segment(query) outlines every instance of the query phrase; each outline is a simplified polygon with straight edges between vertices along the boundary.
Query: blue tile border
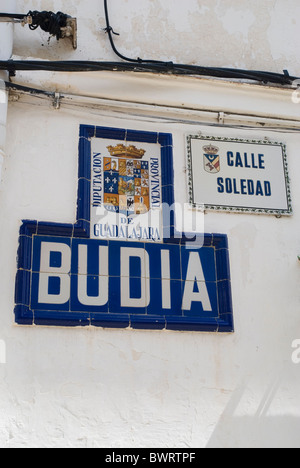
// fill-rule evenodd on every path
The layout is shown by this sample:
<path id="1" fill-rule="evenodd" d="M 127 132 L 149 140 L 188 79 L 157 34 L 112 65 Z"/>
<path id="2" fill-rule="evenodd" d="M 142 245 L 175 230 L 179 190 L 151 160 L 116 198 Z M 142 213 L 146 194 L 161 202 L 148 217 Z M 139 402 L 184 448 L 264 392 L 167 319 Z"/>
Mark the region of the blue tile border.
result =
<path id="1" fill-rule="evenodd" d="M 155 304 L 146 315 L 142 309 L 139 313 L 135 310 L 120 313 L 116 300 L 111 299 L 109 313 L 105 313 L 105 308 L 87 311 L 81 306 L 82 310 L 70 311 L 71 305 L 67 305 L 59 310 L 48 310 L 45 304 L 45 310 L 33 310 L 31 304 L 31 289 L 36 283 L 33 259 L 34 239 L 45 236 L 54 239 L 69 240 L 71 244 L 84 239 L 90 240 L 91 143 L 91 138 L 105 138 L 126 141 L 135 141 L 151 143 L 159 143 L 161 146 L 163 202 L 173 205 L 174 199 L 173 139 L 171 134 L 160 133 L 81 125 L 79 135 L 78 190 L 77 209 L 77 220 L 75 224 L 51 223 L 28 220 L 24 220 L 20 228 L 15 295 L 15 322 L 20 325 L 50 325 L 67 327 L 86 326 L 141 329 L 207 332 L 223 332 L 228 333 L 234 331 L 229 258 L 228 239 L 226 235 L 218 234 L 198 234 L 204 248 L 213 250 L 215 257 L 215 271 L 208 271 L 206 278 L 214 284 L 217 292 L 218 314 L 214 317 L 209 317 L 204 314 L 200 317 L 186 316 L 178 310 L 178 314 L 167 313 L 157 314 Z M 177 236 L 174 228 L 175 220 L 170 219 L 169 236 L 164 239 L 164 245 L 183 249 L 186 243 L 191 241 L 188 233 Z M 151 251 L 153 244 L 144 243 L 145 249 Z M 175 282 L 180 280 L 176 275 L 172 288 L 176 286 Z M 194 248 L 197 249 L 197 241 Z"/>

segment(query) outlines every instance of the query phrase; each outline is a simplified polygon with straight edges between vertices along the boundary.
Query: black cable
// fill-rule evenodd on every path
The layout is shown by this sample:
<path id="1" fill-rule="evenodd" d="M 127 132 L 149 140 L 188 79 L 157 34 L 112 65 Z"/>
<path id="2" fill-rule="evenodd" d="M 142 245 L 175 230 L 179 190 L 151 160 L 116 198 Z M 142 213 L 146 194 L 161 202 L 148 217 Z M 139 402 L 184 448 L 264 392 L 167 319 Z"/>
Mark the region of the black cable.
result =
<path id="1" fill-rule="evenodd" d="M 206 76 L 230 79 L 238 79 L 249 80 L 284 85 L 290 85 L 299 78 L 284 74 L 280 74 L 269 72 L 251 71 L 235 69 L 221 68 L 204 67 L 188 65 L 181 65 L 173 64 L 171 68 L 168 62 L 159 62 L 155 64 L 149 63 L 105 62 L 83 61 L 28 61 L 30 60 L 20 61 L 9 60 L 7 61 L 0 61 L 0 70 L 7 70 L 13 74 L 17 71 L 38 71 L 69 72 L 113 71 L 122 72 L 144 72 L 159 74 L 186 75 L 191 76 Z"/>
<path id="2" fill-rule="evenodd" d="M 52 36 L 56 36 L 57 40 L 62 39 L 62 32 L 61 28 L 67 27 L 67 20 L 70 16 L 61 12 L 54 13 L 51 11 L 41 11 L 43 12 L 35 11 L 30 11 L 26 14 L 0 13 L 0 18 L 7 18 L 18 19 L 22 20 L 31 17 L 33 21 L 29 25 L 30 30 L 35 30 L 39 27 L 44 31 L 48 33 Z"/>
<path id="3" fill-rule="evenodd" d="M 15 90 L 18 91 L 30 94 L 39 95 L 43 95 L 45 96 L 54 98 L 55 96 L 55 92 L 53 92 L 42 90 L 36 88 L 28 87 L 18 84 L 6 81 L 4 81 L 4 83 L 7 89 Z"/>
<path id="4" fill-rule="evenodd" d="M 17 71 L 25 70 L 30 71 L 40 70 L 58 72 L 112 71 L 125 72 L 145 72 L 159 74 L 163 74 L 216 77 L 226 79 L 259 81 L 265 84 L 270 83 L 284 85 L 290 85 L 299 78 L 290 76 L 286 69 L 283 74 L 268 72 L 225 68 L 207 67 L 173 63 L 154 60 L 132 59 L 125 56 L 120 53 L 115 46 L 113 39 L 113 34 L 117 34 L 110 25 L 107 0 L 104 0 L 106 23 L 106 29 L 113 51 L 125 62 L 102 62 L 80 61 L 61 61 L 57 62 L 43 61 L 0 61 L 0 70 L 7 70 L 13 75 Z M 32 23 L 29 27 L 34 30 L 40 27 L 45 31 L 55 36 L 59 39 L 61 36 L 61 28 L 65 27 L 69 16 L 61 13 L 30 11 L 28 15 L 0 13 L 0 17 L 9 17 L 20 19 L 32 16 Z"/>
<path id="5" fill-rule="evenodd" d="M 27 16 L 27 15 L 18 14 L 6 13 L 0 13 L 0 18 L 4 18 L 21 19 L 25 19 L 23 18 Z"/>
<path id="6" fill-rule="evenodd" d="M 32 30 L 36 30 L 39 27 L 44 31 L 49 33 L 52 36 L 56 36 L 57 40 L 61 39 L 62 35 L 61 28 L 66 27 L 69 16 L 61 12 L 54 13 L 50 11 L 51 12 L 43 11 L 42 12 L 36 11 L 29 11 L 28 16 L 32 17 L 32 24 L 29 24 L 29 28 Z"/>
<path id="7" fill-rule="evenodd" d="M 120 35 L 113 30 L 110 24 L 107 0 L 104 0 L 104 6 L 106 22 L 106 26 L 105 30 L 108 34 L 111 46 L 116 55 L 123 60 L 141 65 L 150 64 L 154 64 L 168 70 L 169 73 L 179 74 L 204 75 L 218 77 L 222 78 L 241 79 L 259 81 L 266 83 L 282 84 L 283 85 L 291 84 L 296 78 L 290 76 L 287 70 L 282 74 L 268 72 L 221 68 L 195 66 L 174 64 L 173 62 L 167 62 L 152 60 L 145 60 L 140 58 L 136 59 L 129 58 L 121 54 L 117 49 L 114 43 L 113 34 Z"/>
<path id="8" fill-rule="evenodd" d="M 111 46 L 116 55 L 123 60 L 133 63 L 147 63 L 158 64 L 163 63 L 165 62 L 154 60 L 144 60 L 139 58 L 137 59 L 133 59 L 125 56 L 120 53 L 117 49 L 114 43 L 113 36 L 113 34 L 119 36 L 119 34 L 115 32 L 111 26 L 110 25 L 108 9 L 107 0 L 104 0 L 104 6 L 106 22 L 106 26 L 105 30 L 108 34 Z"/>

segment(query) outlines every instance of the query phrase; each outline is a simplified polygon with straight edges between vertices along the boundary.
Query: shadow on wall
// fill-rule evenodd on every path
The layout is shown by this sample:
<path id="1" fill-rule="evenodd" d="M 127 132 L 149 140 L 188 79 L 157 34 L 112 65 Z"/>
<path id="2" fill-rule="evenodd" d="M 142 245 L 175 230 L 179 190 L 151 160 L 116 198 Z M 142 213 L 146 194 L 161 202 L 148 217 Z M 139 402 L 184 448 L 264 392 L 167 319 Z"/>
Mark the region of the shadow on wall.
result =
<path id="1" fill-rule="evenodd" d="M 248 390 L 247 386 L 243 386 L 235 391 L 216 427 L 208 443 L 206 448 L 300 448 L 300 418 L 291 414 L 284 414 L 284 408 L 282 408 L 282 415 L 278 416 L 273 416 L 267 414 L 270 407 L 280 386 L 279 379 L 269 387 L 257 409 L 252 416 L 246 415 L 238 415 L 237 411 Z M 245 412 L 249 413 L 249 409 L 245 408 Z M 251 401 L 248 401 L 248 405 L 251 405 Z"/>

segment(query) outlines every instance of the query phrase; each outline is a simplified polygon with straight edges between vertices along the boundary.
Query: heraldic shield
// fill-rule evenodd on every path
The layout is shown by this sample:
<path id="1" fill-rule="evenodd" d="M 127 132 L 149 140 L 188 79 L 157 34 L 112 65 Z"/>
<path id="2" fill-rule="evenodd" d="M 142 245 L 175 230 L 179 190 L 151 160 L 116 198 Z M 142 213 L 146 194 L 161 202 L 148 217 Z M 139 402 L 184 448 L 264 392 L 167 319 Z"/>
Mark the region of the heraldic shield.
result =
<path id="1" fill-rule="evenodd" d="M 221 168 L 220 165 L 220 156 L 218 155 L 219 149 L 219 148 L 214 146 L 210 144 L 203 147 L 204 153 L 204 167 L 205 171 L 211 174 L 219 173 Z"/>
<path id="2" fill-rule="evenodd" d="M 104 206 L 109 211 L 126 215 L 141 214 L 147 213 L 150 209 L 150 193 L 149 160 L 142 160 L 146 152 L 145 150 L 139 150 L 133 145 L 126 147 L 120 144 L 115 147 L 111 146 L 107 147 L 110 153 L 111 157 L 104 157 Z"/>

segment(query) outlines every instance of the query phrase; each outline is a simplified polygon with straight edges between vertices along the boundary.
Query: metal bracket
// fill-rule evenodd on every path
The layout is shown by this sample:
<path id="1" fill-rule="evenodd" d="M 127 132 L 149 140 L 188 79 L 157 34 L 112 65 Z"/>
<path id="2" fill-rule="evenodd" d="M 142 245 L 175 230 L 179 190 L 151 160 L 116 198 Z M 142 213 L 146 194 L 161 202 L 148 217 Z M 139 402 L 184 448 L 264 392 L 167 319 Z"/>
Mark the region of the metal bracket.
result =
<path id="1" fill-rule="evenodd" d="M 59 110 L 61 106 L 61 101 L 62 97 L 60 93 L 55 93 L 53 101 L 53 107 L 55 110 Z"/>
<path id="2" fill-rule="evenodd" d="M 61 38 L 69 38 L 72 40 L 73 48 L 77 50 L 77 19 L 75 18 L 71 18 L 71 17 L 67 19 L 67 23 L 66 27 L 62 27 L 61 30 Z M 33 20 L 31 16 L 25 16 L 22 18 L 14 18 L 7 16 L 9 17 L 0 17 L 0 22 L 20 24 L 24 27 L 26 25 L 31 25 Z"/>
<path id="3" fill-rule="evenodd" d="M 218 117 L 219 123 L 223 125 L 224 125 L 225 121 L 225 113 L 223 112 L 219 112 Z"/>
<path id="4" fill-rule="evenodd" d="M 69 38 L 72 40 L 73 48 L 76 49 L 77 49 L 77 19 L 75 18 L 68 18 L 66 27 L 61 28 L 62 38 Z"/>

